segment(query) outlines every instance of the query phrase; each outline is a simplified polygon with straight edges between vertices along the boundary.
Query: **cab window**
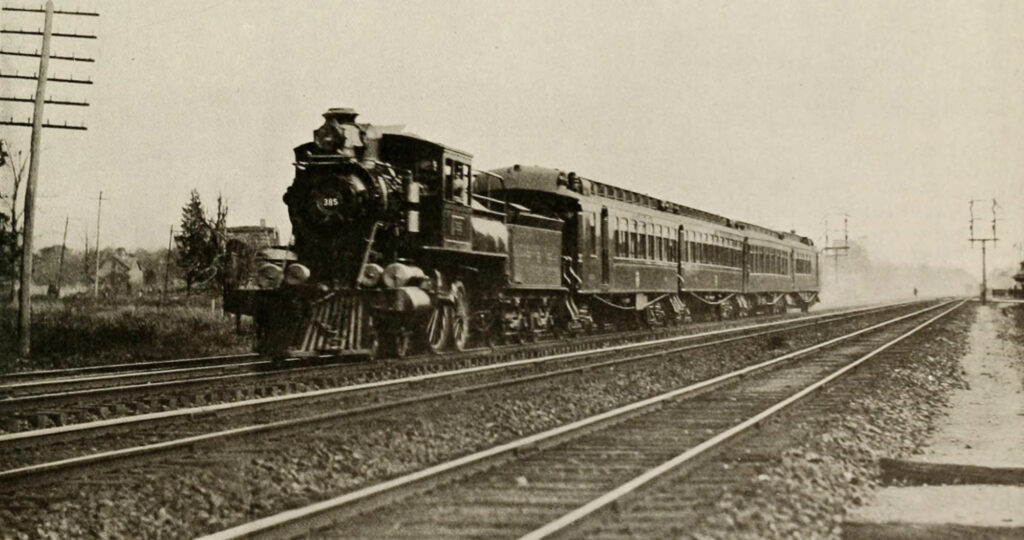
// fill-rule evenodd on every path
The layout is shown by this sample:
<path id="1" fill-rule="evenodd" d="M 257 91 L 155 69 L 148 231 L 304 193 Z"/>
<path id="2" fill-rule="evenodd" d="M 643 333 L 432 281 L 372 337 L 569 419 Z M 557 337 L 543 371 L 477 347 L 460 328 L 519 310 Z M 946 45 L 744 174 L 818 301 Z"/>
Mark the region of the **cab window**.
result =
<path id="1" fill-rule="evenodd" d="M 470 166 L 466 164 L 446 158 L 444 168 L 445 184 L 446 188 L 445 199 L 451 201 L 465 205 L 469 205 L 470 185 Z"/>

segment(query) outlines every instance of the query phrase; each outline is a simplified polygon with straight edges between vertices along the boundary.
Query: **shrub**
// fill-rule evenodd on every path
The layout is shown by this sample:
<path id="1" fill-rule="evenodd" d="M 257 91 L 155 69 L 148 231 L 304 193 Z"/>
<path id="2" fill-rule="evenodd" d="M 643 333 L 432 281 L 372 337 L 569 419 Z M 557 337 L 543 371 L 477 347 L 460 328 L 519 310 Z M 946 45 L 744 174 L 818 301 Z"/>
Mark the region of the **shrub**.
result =
<path id="1" fill-rule="evenodd" d="M 56 302 L 38 302 L 33 305 L 32 359 L 21 363 L 17 368 L 30 369 L 45 369 L 116 363 L 144 362 L 149 360 L 251 351 L 251 336 L 236 334 L 234 320 L 204 308 L 176 305 L 119 304 L 80 298 Z M 9 369 L 17 354 L 17 309 L 6 305 L 0 309 L 0 361 Z"/>

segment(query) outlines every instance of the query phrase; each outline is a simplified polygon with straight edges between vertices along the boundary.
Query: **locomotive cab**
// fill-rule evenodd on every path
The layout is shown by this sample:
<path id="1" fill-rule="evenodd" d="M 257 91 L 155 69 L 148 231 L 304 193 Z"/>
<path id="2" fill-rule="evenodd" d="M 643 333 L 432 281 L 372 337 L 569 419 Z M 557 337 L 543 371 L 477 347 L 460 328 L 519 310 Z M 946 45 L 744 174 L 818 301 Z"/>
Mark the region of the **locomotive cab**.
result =
<path id="1" fill-rule="evenodd" d="M 406 188 L 406 198 L 410 211 L 407 215 L 407 231 L 413 240 L 411 244 L 455 250 L 470 250 L 472 243 L 472 229 L 469 224 L 472 213 L 472 156 L 467 153 L 407 134 L 385 134 L 381 141 L 381 159 L 411 173 L 411 179 Z"/>

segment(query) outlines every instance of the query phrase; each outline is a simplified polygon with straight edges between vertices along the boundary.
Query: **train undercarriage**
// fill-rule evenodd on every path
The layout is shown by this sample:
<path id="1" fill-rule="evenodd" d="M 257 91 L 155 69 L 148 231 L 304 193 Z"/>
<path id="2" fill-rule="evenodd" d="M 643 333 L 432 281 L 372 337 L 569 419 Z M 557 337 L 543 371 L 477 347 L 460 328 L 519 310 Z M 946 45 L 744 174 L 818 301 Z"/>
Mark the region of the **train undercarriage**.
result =
<path id="1" fill-rule="evenodd" d="M 446 283 L 442 278 L 435 289 L 410 299 L 405 291 L 369 291 L 354 289 L 332 291 L 313 299 L 291 291 L 277 297 L 284 300 L 263 302 L 264 312 L 257 315 L 262 353 L 277 358 L 329 354 L 400 358 L 419 352 L 440 353 L 465 350 L 469 346 L 526 343 L 602 332 L 671 327 L 693 322 L 724 320 L 783 313 L 792 308 L 806 311 L 817 299 L 817 292 L 762 293 L 694 292 L 651 294 L 573 294 L 566 290 L 492 290 L 458 278 Z"/>

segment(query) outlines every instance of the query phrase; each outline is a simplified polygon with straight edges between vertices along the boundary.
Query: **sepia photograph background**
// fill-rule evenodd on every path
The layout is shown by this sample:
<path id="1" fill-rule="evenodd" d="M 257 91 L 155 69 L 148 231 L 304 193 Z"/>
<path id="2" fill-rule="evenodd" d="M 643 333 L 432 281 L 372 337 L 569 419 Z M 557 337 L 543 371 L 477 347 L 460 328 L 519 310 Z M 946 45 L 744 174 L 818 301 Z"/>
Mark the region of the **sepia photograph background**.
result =
<path id="1" fill-rule="evenodd" d="M 725 216 L 810 236 L 819 248 L 849 240 L 856 249 L 848 263 L 899 268 L 920 276 L 895 286 L 959 294 L 980 282 L 980 249 L 969 241 L 970 200 L 975 199 L 976 235 L 990 234 L 994 197 L 1000 242 L 988 250 L 993 280 L 1016 269 L 1024 239 L 1024 204 L 1020 199 L 1024 161 L 1024 3 L 995 1 L 931 2 L 480 2 L 174 1 L 64 1 L 60 9 L 101 11 L 99 20 L 73 17 L 60 21 L 64 30 L 97 34 L 100 38 L 83 44 L 54 38 L 54 55 L 67 48 L 98 61 L 88 66 L 55 65 L 50 77 L 73 74 L 93 80 L 93 85 L 50 85 L 48 96 L 90 101 L 90 108 L 48 107 L 47 120 L 87 125 L 88 132 L 48 130 L 42 140 L 36 247 L 59 244 L 67 216 L 70 242 L 80 245 L 94 227 L 99 191 L 104 192 L 102 247 L 160 249 L 194 186 L 209 204 L 221 194 L 230 209 L 228 225 L 256 224 L 262 219 L 289 238 L 288 214 L 280 198 L 292 179 L 292 148 L 308 140 L 327 107 L 353 107 L 362 122 L 404 125 L 406 130 L 472 153 L 478 170 L 518 164 L 554 167 Z M 28 153 L 29 129 L 2 127 L 0 134 L 13 151 Z M 0 69 L 34 74 L 34 61 L 4 56 Z M 28 120 L 32 104 L 4 103 L 3 117 Z M 4 25 L 31 27 L 39 22 L 30 15 L 5 13 Z M 35 83 L 5 79 L 11 94 L 31 97 Z"/>

